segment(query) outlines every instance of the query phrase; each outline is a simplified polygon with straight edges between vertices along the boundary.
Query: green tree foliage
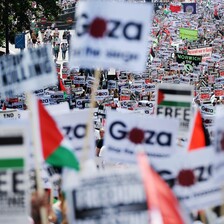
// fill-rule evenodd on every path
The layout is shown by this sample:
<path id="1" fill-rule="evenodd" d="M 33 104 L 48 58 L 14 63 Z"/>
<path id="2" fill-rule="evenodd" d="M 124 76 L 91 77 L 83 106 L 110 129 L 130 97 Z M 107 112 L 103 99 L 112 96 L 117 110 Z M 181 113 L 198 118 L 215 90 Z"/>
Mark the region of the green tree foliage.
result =
<path id="1" fill-rule="evenodd" d="M 36 0 L 36 6 L 34 9 L 33 4 L 34 1 L 30 0 L 1 0 L 0 7 L 0 46 L 4 45 L 5 37 L 4 39 L 5 34 L 5 30 L 8 22 L 9 37 L 9 41 L 13 44 L 15 35 L 19 33 L 24 32 L 30 29 L 31 22 L 35 19 L 37 21 L 43 17 L 50 21 L 54 21 L 60 13 L 60 8 L 57 4 L 57 0 Z"/>

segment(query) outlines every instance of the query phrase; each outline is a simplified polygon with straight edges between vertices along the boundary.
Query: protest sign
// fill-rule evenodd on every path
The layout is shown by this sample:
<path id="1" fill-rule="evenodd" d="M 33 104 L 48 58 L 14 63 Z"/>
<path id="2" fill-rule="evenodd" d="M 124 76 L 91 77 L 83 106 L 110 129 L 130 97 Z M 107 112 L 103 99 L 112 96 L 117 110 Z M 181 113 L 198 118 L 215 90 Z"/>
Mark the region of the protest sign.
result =
<path id="1" fill-rule="evenodd" d="M 1 111 L 0 109 L 0 119 L 16 119 L 20 118 L 20 115 L 18 110 L 12 110 L 8 109 L 10 110 L 6 109 L 8 110 L 6 110 Z"/>
<path id="2" fill-rule="evenodd" d="M 215 122 L 213 130 L 214 134 L 214 142 L 215 152 L 217 153 L 216 164 L 216 173 L 215 171 L 217 181 L 223 185 L 224 171 L 223 173 L 224 159 L 224 130 L 223 123 L 224 121 L 223 106 L 219 106 L 218 108 L 217 106 L 217 115 L 215 118 Z"/>
<path id="3" fill-rule="evenodd" d="M 71 50 L 70 63 L 72 66 L 77 65 L 90 68 L 108 68 L 113 67 L 133 71 L 143 71 L 145 68 L 145 64 L 147 60 L 147 53 L 149 29 L 151 27 L 153 12 L 153 5 L 148 3 L 142 4 L 133 4 L 128 2 L 108 1 L 89 1 L 80 1 L 77 7 L 76 14 L 76 23 L 74 39 L 71 40 Z M 136 18 L 136 10 L 141 12 Z"/>
<path id="4" fill-rule="evenodd" d="M 181 204 L 190 211 L 208 208 L 222 204 L 221 190 L 221 186 L 216 180 L 216 176 L 214 168 L 216 167 L 216 154 L 213 148 L 205 148 L 201 150 L 196 150 L 189 153 L 184 153 L 180 152 L 173 155 L 168 159 L 162 159 L 152 160 L 152 165 L 157 171 L 163 179 L 165 179 L 176 195 Z"/>
<path id="5" fill-rule="evenodd" d="M 29 194 L 28 188 L 29 184 L 27 182 L 28 178 L 27 174 L 26 159 L 28 151 L 28 144 L 27 127 L 25 123 L 17 123 L 8 121 L 6 122 L 1 121 L 0 124 L 1 129 L 0 134 L 0 195 L 0 223 L 14 224 L 15 223 L 22 224 L 27 223 L 29 212 Z"/>
<path id="6" fill-rule="evenodd" d="M 193 97 L 193 87 L 187 85 L 165 84 L 158 84 L 157 87 L 157 94 L 156 103 L 157 101 L 156 110 L 156 114 L 160 117 L 175 118 L 179 119 L 180 122 L 179 127 L 179 135 L 184 136 L 188 134 L 191 117 L 191 105 Z"/>
<path id="7" fill-rule="evenodd" d="M 182 3 L 183 7 L 183 11 L 186 12 L 193 13 L 191 14 L 196 14 L 196 3 L 189 3 L 186 2 Z"/>
<path id="8" fill-rule="evenodd" d="M 205 105 L 201 105 L 200 109 L 202 114 L 213 115 L 215 114 L 215 107 L 214 106 L 210 104 L 211 105 L 203 104 Z"/>
<path id="9" fill-rule="evenodd" d="M 89 111 L 87 110 L 83 110 L 81 111 L 76 111 L 63 113 L 54 115 L 55 121 L 57 122 L 58 126 L 59 127 L 66 138 L 70 143 L 73 148 L 73 151 L 78 158 L 80 159 L 81 156 L 84 143 L 86 134 L 87 123 L 89 119 Z M 89 158 L 92 158 L 94 155 L 94 148 L 95 146 L 93 132 L 94 134 L 93 128 L 93 124 L 92 122 L 87 125 L 90 125 L 89 128 L 90 133 L 88 141 L 88 149 L 89 153 L 88 154 Z"/>
<path id="10" fill-rule="evenodd" d="M 116 89 L 117 87 L 117 82 L 114 80 L 108 80 L 108 86 L 107 84 L 108 89 Z"/>
<path id="11" fill-rule="evenodd" d="M 198 30 L 196 30 L 185 28 L 181 28 L 179 29 L 180 31 L 180 37 L 181 39 L 196 40 L 198 39 Z"/>
<path id="12" fill-rule="evenodd" d="M 188 55 L 178 53 L 174 54 L 176 55 L 176 61 L 179 63 L 184 63 L 185 71 L 188 72 L 193 72 L 193 68 L 194 66 L 198 66 L 202 59 L 202 56 Z"/>
<path id="13" fill-rule="evenodd" d="M 216 97 L 221 96 L 223 96 L 224 94 L 223 88 L 222 84 L 214 84 L 214 93 Z"/>
<path id="14" fill-rule="evenodd" d="M 148 156 L 157 156 L 161 157 L 168 156 L 175 152 L 175 141 L 177 136 L 178 126 L 178 121 L 173 119 L 169 119 L 150 117 L 146 117 L 140 116 L 136 114 L 123 114 L 116 112 L 111 111 L 107 113 L 107 119 L 105 135 L 105 144 L 106 148 L 105 157 L 110 161 L 120 161 L 130 163 L 136 162 L 136 154 L 138 151 L 138 146 L 144 150 Z M 168 128 L 172 126 L 172 129 Z"/>
<path id="15" fill-rule="evenodd" d="M 203 101 L 209 101 L 210 99 L 210 92 L 211 92 L 209 87 L 200 87 L 200 100 Z"/>
<path id="16" fill-rule="evenodd" d="M 76 84 L 83 84 L 83 86 L 86 82 L 85 81 L 85 76 L 74 76 L 74 78 L 73 83 Z"/>
<path id="17" fill-rule="evenodd" d="M 202 56 L 202 62 L 205 62 L 206 60 L 211 58 L 212 54 L 212 47 L 209 47 L 205 48 L 191 49 L 187 50 L 188 55 L 195 55 Z"/>
<path id="18" fill-rule="evenodd" d="M 100 89 L 102 90 L 97 90 L 96 93 L 96 98 L 95 99 L 99 101 L 101 101 L 108 97 L 109 95 L 109 93 L 107 89 Z"/>
<path id="19" fill-rule="evenodd" d="M 77 223 L 82 224 L 90 223 L 94 224 L 105 223 L 113 223 L 122 224 L 126 223 L 131 224 L 142 223 L 149 223 L 149 214 L 144 186 L 138 169 L 134 170 L 132 169 L 129 171 L 119 170 L 119 171 L 95 173 L 88 175 L 83 174 L 82 176 L 78 178 L 78 182 L 73 190 L 68 190 L 66 193 L 66 197 L 70 208 L 68 216 L 71 224 Z"/>
<path id="20" fill-rule="evenodd" d="M 8 55 L 0 57 L 0 93 L 2 97 L 11 96 L 22 93 L 25 91 L 33 91 L 41 88 L 45 86 L 57 83 L 57 78 L 55 68 L 52 57 L 50 46 L 46 46 L 37 48 L 29 48 L 28 50 L 16 55 Z"/>

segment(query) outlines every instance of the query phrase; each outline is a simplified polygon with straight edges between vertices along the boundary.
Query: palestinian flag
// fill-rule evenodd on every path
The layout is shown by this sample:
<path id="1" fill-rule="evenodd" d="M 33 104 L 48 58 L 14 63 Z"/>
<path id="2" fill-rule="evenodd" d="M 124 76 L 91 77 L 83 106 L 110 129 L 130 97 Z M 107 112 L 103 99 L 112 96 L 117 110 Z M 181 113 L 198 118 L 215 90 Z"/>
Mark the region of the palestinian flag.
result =
<path id="1" fill-rule="evenodd" d="M 64 95 L 64 100 L 67 96 L 66 89 L 64 85 L 65 84 L 63 84 L 61 79 L 59 79 L 59 91 L 63 91 Z"/>
<path id="2" fill-rule="evenodd" d="M 65 140 L 56 123 L 47 111 L 40 100 L 35 100 L 32 101 L 32 105 L 36 105 L 36 111 L 38 112 L 33 111 L 34 123 L 36 127 L 35 133 L 38 140 L 39 138 L 39 146 L 41 149 L 41 157 L 48 163 L 54 166 L 59 167 L 67 167 L 72 168 L 79 171 L 79 163 L 77 159 L 72 151 L 70 146 Z"/>
<path id="3" fill-rule="evenodd" d="M 171 87 L 170 89 L 164 88 L 160 88 L 158 89 L 157 104 L 158 106 L 162 106 L 179 107 L 191 107 L 192 97 L 192 91 L 190 90 L 172 89 Z"/>

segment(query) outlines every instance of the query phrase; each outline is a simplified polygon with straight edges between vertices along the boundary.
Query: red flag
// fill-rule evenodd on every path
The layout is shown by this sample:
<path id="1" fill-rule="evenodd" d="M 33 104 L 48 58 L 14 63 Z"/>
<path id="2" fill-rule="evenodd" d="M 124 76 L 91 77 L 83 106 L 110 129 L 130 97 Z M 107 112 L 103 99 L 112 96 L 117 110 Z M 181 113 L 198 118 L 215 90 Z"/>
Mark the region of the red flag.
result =
<path id="1" fill-rule="evenodd" d="M 203 124 L 203 120 L 200 111 L 197 109 L 194 122 L 192 131 L 191 136 L 189 143 L 188 151 L 196 150 L 200 148 L 203 148 L 210 145 L 210 141 L 208 133 L 205 128 Z"/>
<path id="2" fill-rule="evenodd" d="M 170 5 L 170 11 L 177 13 L 181 11 L 181 6 L 175 5 Z"/>
<path id="3" fill-rule="evenodd" d="M 59 79 L 59 88 L 61 89 L 58 89 L 64 92 L 66 92 L 66 89 L 64 85 L 63 84 L 61 79 Z"/>
<path id="4" fill-rule="evenodd" d="M 2 110 L 6 110 L 6 105 L 7 104 L 3 103 L 2 108 Z"/>
<path id="5" fill-rule="evenodd" d="M 172 191 L 166 183 L 161 178 L 148 164 L 148 160 L 147 156 L 143 153 L 139 153 L 138 156 L 138 164 L 139 164 L 143 179 L 144 185 L 146 192 L 148 206 L 150 209 L 159 211 L 161 216 L 162 216 L 162 220 L 163 224 L 184 224 L 186 223 L 182 217 L 180 212 L 180 208 L 178 200 L 177 200 Z M 158 224 L 158 219 L 151 222 Z M 157 218 L 159 218 L 158 215 Z"/>

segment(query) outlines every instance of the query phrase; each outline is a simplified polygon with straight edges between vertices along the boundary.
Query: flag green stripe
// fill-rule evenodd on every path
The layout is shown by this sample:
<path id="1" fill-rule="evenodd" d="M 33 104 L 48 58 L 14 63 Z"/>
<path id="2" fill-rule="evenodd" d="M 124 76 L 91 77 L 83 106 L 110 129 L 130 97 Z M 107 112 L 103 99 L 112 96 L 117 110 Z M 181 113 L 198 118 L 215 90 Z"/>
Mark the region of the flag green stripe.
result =
<path id="1" fill-rule="evenodd" d="M 78 170 L 80 169 L 78 160 L 77 159 L 73 153 L 73 152 L 62 146 L 59 146 L 46 160 L 49 164 L 60 167 L 67 167 L 72 168 L 76 170 Z"/>
<path id="2" fill-rule="evenodd" d="M 20 167 L 24 167 L 24 159 L 22 158 L 12 158 L 8 159 L 0 159 L 0 168 L 7 168 Z"/>
<path id="3" fill-rule="evenodd" d="M 187 102 L 182 102 L 168 101 L 163 101 L 157 106 L 166 106 L 181 107 L 191 107 L 191 103 Z"/>

